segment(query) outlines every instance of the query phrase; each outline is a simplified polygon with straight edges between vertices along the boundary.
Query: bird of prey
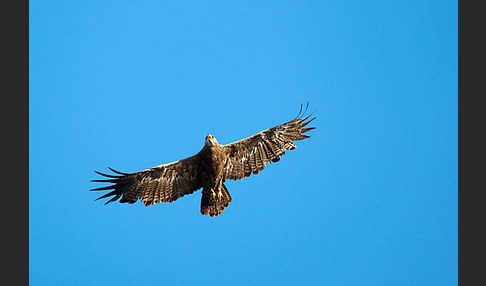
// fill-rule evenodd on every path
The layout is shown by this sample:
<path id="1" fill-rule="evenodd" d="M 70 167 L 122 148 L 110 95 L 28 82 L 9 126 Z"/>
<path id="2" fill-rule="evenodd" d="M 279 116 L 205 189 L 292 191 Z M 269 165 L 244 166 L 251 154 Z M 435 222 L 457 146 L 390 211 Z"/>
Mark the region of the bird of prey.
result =
<path id="1" fill-rule="evenodd" d="M 101 199 L 114 196 L 104 204 L 119 200 L 119 202 L 133 204 L 139 199 L 147 206 L 163 202 L 172 202 L 185 195 L 190 194 L 201 188 L 202 192 L 200 211 L 202 215 L 219 216 L 232 200 L 227 188 L 224 184 L 226 180 L 238 180 L 260 172 L 268 163 L 278 162 L 287 150 L 292 150 L 296 148 L 293 142 L 311 137 L 303 134 L 316 127 L 303 128 L 316 118 L 310 118 L 312 114 L 303 117 L 307 110 L 308 103 L 303 113 L 301 104 L 299 113 L 295 119 L 269 129 L 267 129 L 247 138 L 225 145 L 220 145 L 213 135 L 207 135 L 202 149 L 194 156 L 174 162 L 157 166 L 134 173 L 125 173 L 108 168 L 117 175 L 106 174 L 96 171 L 96 173 L 110 179 L 91 180 L 95 182 L 113 183 L 108 186 L 92 189 L 92 191 L 114 190 L 96 199 Z"/>

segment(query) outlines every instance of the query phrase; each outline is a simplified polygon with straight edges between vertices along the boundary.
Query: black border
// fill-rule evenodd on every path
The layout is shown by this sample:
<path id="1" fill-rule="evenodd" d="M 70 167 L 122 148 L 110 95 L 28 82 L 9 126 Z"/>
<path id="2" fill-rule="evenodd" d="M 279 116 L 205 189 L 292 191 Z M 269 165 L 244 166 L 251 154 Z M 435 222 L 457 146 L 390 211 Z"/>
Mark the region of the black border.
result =
<path id="1" fill-rule="evenodd" d="M 458 173 L 459 179 L 458 206 L 459 210 L 458 229 L 458 257 L 459 285 L 486 285 L 486 275 L 484 258 L 486 254 L 484 245 L 486 238 L 484 231 L 484 221 L 486 206 L 485 160 L 486 158 L 484 149 L 486 145 L 484 133 L 484 126 L 486 122 L 485 113 L 485 85 L 486 81 L 484 72 L 486 47 L 484 39 L 484 27 L 486 27 L 484 12 L 478 1 L 471 1 L 459 0 L 458 11 L 458 56 L 458 85 L 459 89 L 458 104 L 458 140 L 458 148 L 459 164 Z"/>
<path id="2" fill-rule="evenodd" d="M 2 15 L 1 19 L 2 23 L 2 85 L 3 89 L 1 118 L 2 126 L 1 135 L 4 158 L 8 161 L 2 160 L 2 174 L 1 178 L 3 197 L 0 214 L 2 218 L 2 240 L 3 249 L 2 254 L 3 261 L 2 282 L 6 285 L 28 285 L 29 276 L 28 255 L 29 240 L 28 207 L 29 201 L 28 192 L 29 132 L 28 128 L 29 116 L 28 94 L 29 84 L 28 72 L 29 58 L 29 4 L 28 0 L 22 1 L 4 1 L 1 6 Z"/>

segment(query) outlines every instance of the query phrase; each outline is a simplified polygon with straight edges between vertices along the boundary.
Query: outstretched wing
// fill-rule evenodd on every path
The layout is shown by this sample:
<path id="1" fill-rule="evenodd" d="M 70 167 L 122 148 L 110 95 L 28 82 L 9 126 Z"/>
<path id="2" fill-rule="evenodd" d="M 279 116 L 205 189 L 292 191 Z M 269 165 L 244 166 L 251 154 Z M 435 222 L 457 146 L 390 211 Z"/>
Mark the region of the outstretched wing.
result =
<path id="1" fill-rule="evenodd" d="M 255 135 L 227 145 L 223 145 L 226 152 L 229 158 L 223 170 L 223 179 L 239 180 L 252 174 L 257 174 L 264 169 L 267 163 L 279 161 L 281 157 L 285 154 L 285 150 L 292 150 L 297 147 L 292 142 L 305 139 L 311 137 L 302 134 L 316 127 L 307 128 L 303 128 L 316 118 L 308 119 L 312 114 L 303 118 L 305 111 L 301 114 L 303 106 L 295 119 L 272 128 L 262 131 Z"/>
<path id="2" fill-rule="evenodd" d="M 178 161 L 154 167 L 149 169 L 134 173 L 123 173 L 110 168 L 109 169 L 118 175 L 110 175 L 95 171 L 98 174 L 112 179 L 92 180 L 94 182 L 105 182 L 114 184 L 112 185 L 93 189 L 91 191 L 114 190 L 96 199 L 101 199 L 112 196 L 105 204 L 118 200 L 121 196 L 120 203 L 134 203 L 140 199 L 147 206 L 162 202 L 172 202 L 185 195 L 192 193 L 201 187 L 198 176 L 199 170 L 199 156 L 197 155 Z"/>

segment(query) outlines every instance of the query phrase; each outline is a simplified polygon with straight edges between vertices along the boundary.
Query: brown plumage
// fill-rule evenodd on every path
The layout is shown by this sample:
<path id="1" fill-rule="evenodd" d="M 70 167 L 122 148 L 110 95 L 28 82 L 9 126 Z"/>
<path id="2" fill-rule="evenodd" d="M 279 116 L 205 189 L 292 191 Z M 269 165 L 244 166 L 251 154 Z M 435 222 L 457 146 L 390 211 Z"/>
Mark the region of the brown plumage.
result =
<path id="1" fill-rule="evenodd" d="M 113 197 L 104 204 L 119 200 L 120 203 L 134 203 L 139 199 L 147 206 L 163 202 L 172 202 L 185 195 L 190 194 L 201 188 L 203 189 L 200 210 L 202 215 L 219 216 L 232 200 L 230 195 L 224 183 L 227 180 L 238 180 L 260 172 L 268 163 L 278 162 L 287 150 L 292 150 L 296 148 L 293 142 L 309 138 L 304 133 L 316 127 L 304 128 L 315 118 L 309 118 L 312 114 L 305 117 L 301 110 L 295 119 L 285 123 L 258 133 L 252 136 L 227 145 L 220 145 L 214 136 L 208 135 L 205 139 L 205 144 L 201 151 L 192 157 L 133 173 L 124 173 L 108 168 L 117 175 L 110 175 L 95 171 L 97 174 L 110 178 L 101 180 L 91 180 L 95 182 L 101 182 L 112 183 L 112 185 L 93 189 L 93 191 L 114 190 L 96 199 Z"/>

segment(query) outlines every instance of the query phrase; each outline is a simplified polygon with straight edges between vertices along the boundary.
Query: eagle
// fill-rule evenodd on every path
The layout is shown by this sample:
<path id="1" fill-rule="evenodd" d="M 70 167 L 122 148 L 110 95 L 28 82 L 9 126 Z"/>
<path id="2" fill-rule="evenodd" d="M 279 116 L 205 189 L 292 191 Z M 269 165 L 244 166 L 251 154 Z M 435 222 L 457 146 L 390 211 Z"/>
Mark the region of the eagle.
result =
<path id="1" fill-rule="evenodd" d="M 108 167 L 115 174 L 106 174 L 98 171 L 94 172 L 110 179 L 103 179 L 91 180 L 95 182 L 110 183 L 112 185 L 91 189 L 91 191 L 98 191 L 113 190 L 95 200 L 111 197 L 105 204 L 119 200 L 119 202 L 132 204 L 140 200 L 147 206 L 163 202 L 173 202 L 184 195 L 191 194 L 202 187 L 202 195 L 200 207 L 201 214 L 212 217 L 220 215 L 232 200 L 225 183 L 226 180 L 239 180 L 262 171 L 267 164 L 278 162 L 287 150 L 293 150 L 297 147 L 293 142 L 311 137 L 303 134 L 316 128 L 313 127 L 304 128 L 317 117 L 310 118 L 313 113 L 305 116 L 308 107 L 308 103 L 304 111 L 301 104 L 297 117 L 292 120 L 269 129 L 264 130 L 254 135 L 227 145 L 221 145 L 214 136 L 210 134 L 206 136 L 204 146 L 197 154 L 185 159 L 157 166 L 134 173 L 124 173 Z"/>

